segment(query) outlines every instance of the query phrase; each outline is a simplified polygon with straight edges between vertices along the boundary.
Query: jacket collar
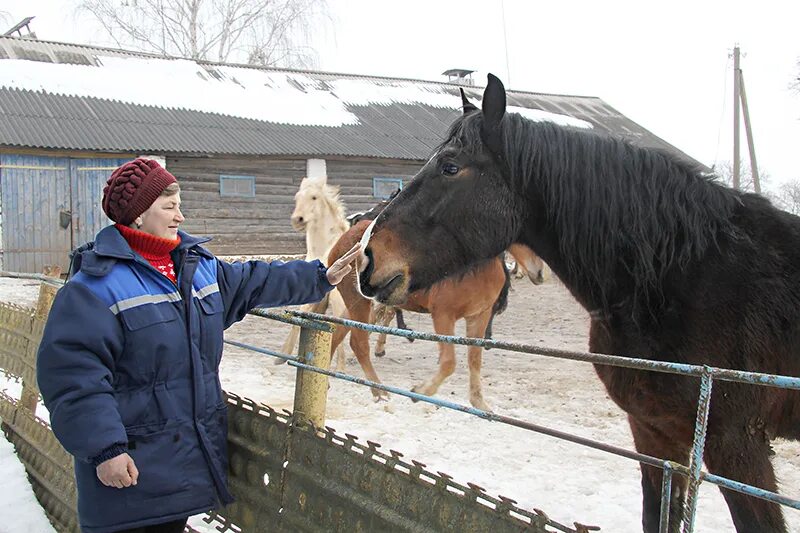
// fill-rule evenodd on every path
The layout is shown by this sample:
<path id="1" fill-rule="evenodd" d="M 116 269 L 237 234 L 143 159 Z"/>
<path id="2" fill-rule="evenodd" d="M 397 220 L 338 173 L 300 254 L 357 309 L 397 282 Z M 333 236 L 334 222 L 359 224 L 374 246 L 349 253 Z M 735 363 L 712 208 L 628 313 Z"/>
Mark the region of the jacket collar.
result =
<path id="1" fill-rule="evenodd" d="M 80 253 L 80 262 L 77 266 L 80 271 L 93 276 L 103 276 L 109 273 L 116 262 L 120 260 L 131 261 L 143 261 L 133 251 L 128 243 L 118 230 L 113 225 L 103 228 L 96 236 L 93 248 Z M 179 230 L 179 234 L 181 238 L 181 244 L 174 250 L 179 252 L 185 250 L 194 249 L 198 254 L 208 258 L 214 258 L 212 254 L 199 245 L 212 240 L 207 237 L 196 237 Z"/>

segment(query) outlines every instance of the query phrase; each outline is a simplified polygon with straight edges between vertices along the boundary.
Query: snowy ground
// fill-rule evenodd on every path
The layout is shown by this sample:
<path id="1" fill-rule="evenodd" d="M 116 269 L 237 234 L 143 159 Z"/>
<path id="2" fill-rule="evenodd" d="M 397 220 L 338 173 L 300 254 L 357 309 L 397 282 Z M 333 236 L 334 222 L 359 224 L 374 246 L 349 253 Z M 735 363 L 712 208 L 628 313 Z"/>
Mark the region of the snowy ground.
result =
<path id="1" fill-rule="evenodd" d="M 446 472 L 462 483 L 475 482 L 491 494 L 512 497 L 523 507 L 540 509 L 556 520 L 569 525 L 574 521 L 599 526 L 605 531 L 640 531 L 640 480 L 638 463 L 531 432 L 485 421 L 460 413 L 396 397 L 385 403 L 374 403 L 368 388 L 334 380 L 329 391 L 327 426 L 383 444 L 383 450 L 394 449 L 428 465 L 429 470 Z M 591 365 L 492 349 L 484 355 L 484 393 L 495 412 L 631 449 L 634 449 L 624 414 L 609 400 Z M 511 294 L 509 309 L 495 321 L 495 338 L 576 350 L 587 349 L 588 317 L 559 282 L 553 279 L 536 288 L 525 280 L 516 280 Z M 292 409 L 295 370 L 287 365 L 275 366 L 271 358 L 227 346 L 221 374 L 225 389 L 270 405 L 277 409 Z M 389 338 L 386 357 L 375 361 L 377 372 L 385 383 L 409 389 L 426 378 L 437 368 L 437 349 L 434 343 Z M 250 317 L 228 330 L 227 338 L 279 350 L 289 327 L 256 317 Z M 695 532 L 734 531 L 727 509 L 717 488 L 703 483 Z M 776 441 L 773 461 L 783 494 L 800 498 L 800 443 Z M 467 380 L 464 347 L 459 347 L 457 372 L 440 389 L 438 397 L 467 404 Z M 0 278 L 0 300 L 34 305 L 37 283 Z M 429 317 L 409 313 L 406 320 L 412 329 L 433 331 Z M 784 509 L 790 531 L 800 531 L 800 511 Z M 195 516 L 190 522 L 197 530 L 212 532 L 214 528 Z M 347 373 L 363 376 L 355 360 L 348 362 Z M 0 446 L 0 469 L 9 459 Z M 7 514 L 5 497 L 0 503 L 0 517 Z"/>

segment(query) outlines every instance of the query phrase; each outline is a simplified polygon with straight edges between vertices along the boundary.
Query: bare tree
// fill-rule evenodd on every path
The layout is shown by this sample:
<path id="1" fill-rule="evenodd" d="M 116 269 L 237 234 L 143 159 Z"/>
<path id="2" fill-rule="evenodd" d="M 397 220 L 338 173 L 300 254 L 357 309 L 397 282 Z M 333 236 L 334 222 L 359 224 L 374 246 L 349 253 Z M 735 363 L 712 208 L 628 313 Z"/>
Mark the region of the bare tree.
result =
<path id="1" fill-rule="evenodd" d="M 772 201 L 780 208 L 796 215 L 800 215 L 800 180 L 795 180 L 784 184 L 780 187 L 775 199 Z"/>
<path id="2" fill-rule="evenodd" d="M 266 66 L 309 67 L 313 65 L 314 53 L 306 44 L 314 21 L 326 19 L 327 8 L 326 0 L 81 0 L 79 7 L 93 16 L 119 46 L 193 59 L 258 64 Z"/>
<path id="3" fill-rule="evenodd" d="M 726 161 L 715 165 L 713 170 L 719 181 L 730 187 L 733 187 L 733 165 L 732 161 Z M 750 192 L 754 192 L 754 183 L 750 166 L 743 161 L 740 161 L 740 190 Z M 759 178 L 762 194 L 770 180 L 769 174 L 762 169 L 764 168 L 759 168 Z"/>
<path id="4" fill-rule="evenodd" d="M 761 181 L 762 189 L 761 195 L 768 199 L 777 207 L 783 210 L 800 216 L 800 178 L 780 185 L 775 191 L 768 187 L 771 180 L 770 175 L 765 172 L 761 171 L 759 177 Z M 714 172 L 718 180 L 728 186 L 732 186 L 732 162 L 725 162 L 715 167 Z M 749 167 L 741 162 L 741 190 L 749 192 L 753 192 L 753 182 Z"/>
<path id="5" fill-rule="evenodd" d="M 793 90 L 800 94 L 800 60 L 798 60 L 798 74 L 793 81 L 790 86 Z"/>

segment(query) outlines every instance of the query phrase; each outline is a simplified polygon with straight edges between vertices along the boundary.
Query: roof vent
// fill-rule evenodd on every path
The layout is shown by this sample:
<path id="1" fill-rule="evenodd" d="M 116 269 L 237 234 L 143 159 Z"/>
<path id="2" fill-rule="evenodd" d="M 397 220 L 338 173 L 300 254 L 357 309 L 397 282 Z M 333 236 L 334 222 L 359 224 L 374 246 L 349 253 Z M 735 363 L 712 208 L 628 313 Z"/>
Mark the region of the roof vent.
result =
<path id="1" fill-rule="evenodd" d="M 4 37 L 14 37 L 13 33 L 17 33 L 19 37 L 25 37 L 33 39 L 36 39 L 36 35 L 30 30 L 29 26 L 30 22 L 36 17 L 26 17 L 3 34 L 1 35 Z M 26 33 L 27 34 L 23 35 L 22 30 L 24 28 Z"/>
<path id="2" fill-rule="evenodd" d="M 442 75 L 448 76 L 448 83 L 451 83 L 464 86 L 474 86 L 474 81 L 472 77 L 474 70 L 460 69 L 450 69 L 443 72 Z"/>

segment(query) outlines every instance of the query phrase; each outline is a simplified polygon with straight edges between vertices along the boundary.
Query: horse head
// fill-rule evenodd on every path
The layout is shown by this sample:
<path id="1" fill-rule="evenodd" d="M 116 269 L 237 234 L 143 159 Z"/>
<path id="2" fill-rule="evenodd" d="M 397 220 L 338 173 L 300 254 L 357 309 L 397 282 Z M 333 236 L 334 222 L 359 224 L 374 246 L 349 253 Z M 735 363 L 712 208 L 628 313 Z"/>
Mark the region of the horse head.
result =
<path id="1" fill-rule="evenodd" d="M 315 222 L 319 222 L 329 208 L 331 201 L 338 201 L 338 187 L 328 185 L 325 179 L 316 178 L 312 179 L 307 178 L 303 178 L 299 189 L 295 195 L 295 207 L 291 217 L 291 223 L 294 229 L 301 232 L 306 231 L 308 225 Z"/>
<path id="2" fill-rule="evenodd" d="M 364 255 L 359 263 L 359 287 L 364 295 L 389 304 L 401 304 L 411 292 L 429 287 L 443 278 L 463 272 L 479 262 L 497 256 L 514 241 L 521 228 L 521 196 L 512 192 L 503 162 L 500 124 L 505 115 L 506 101 L 505 89 L 499 79 L 490 74 L 480 110 L 468 101 L 462 92 L 463 113 L 451 127 L 449 135 L 419 172 L 374 221 L 362 240 Z"/>

